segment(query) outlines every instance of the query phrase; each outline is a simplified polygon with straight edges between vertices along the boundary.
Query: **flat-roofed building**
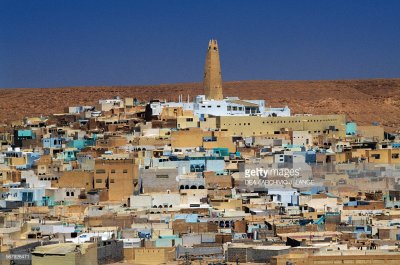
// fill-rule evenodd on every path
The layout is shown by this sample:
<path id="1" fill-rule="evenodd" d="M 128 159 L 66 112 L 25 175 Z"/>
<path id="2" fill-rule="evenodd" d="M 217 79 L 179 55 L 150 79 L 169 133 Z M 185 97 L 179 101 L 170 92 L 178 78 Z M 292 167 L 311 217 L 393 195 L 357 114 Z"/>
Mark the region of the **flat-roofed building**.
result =
<path id="1" fill-rule="evenodd" d="M 32 265 L 51 265 L 56 264 L 75 265 L 93 265 L 98 264 L 97 255 L 97 247 L 95 243 L 84 243 L 80 244 L 68 243 L 64 243 L 60 244 L 55 244 L 37 247 L 32 253 Z"/>
<path id="2" fill-rule="evenodd" d="M 103 189 L 107 191 L 108 195 L 108 200 L 113 201 L 126 201 L 134 192 L 135 187 L 138 182 L 138 165 L 134 163 L 134 159 L 126 157 L 112 155 L 105 158 L 96 159 L 95 163 L 94 178 L 94 189 Z"/>
<path id="3" fill-rule="evenodd" d="M 311 134 L 329 134 L 337 138 L 345 137 L 345 115 L 314 115 L 310 116 L 296 116 L 282 117 L 242 116 L 216 116 L 216 129 L 227 130 L 231 135 L 247 137 L 259 135 L 280 134 L 286 130 L 305 131 Z"/>

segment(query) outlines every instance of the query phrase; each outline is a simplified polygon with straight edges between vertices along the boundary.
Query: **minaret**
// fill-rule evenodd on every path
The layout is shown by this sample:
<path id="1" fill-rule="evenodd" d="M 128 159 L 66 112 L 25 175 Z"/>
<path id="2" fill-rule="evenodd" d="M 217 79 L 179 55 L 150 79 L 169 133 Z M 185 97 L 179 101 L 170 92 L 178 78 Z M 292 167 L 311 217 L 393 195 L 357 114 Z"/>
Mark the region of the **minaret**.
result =
<path id="1" fill-rule="evenodd" d="M 216 40 L 210 40 L 209 43 L 206 58 L 204 70 L 204 75 L 203 86 L 206 99 L 211 100 L 223 100 L 222 88 L 222 84 L 221 69 L 219 56 L 218 45 Z"/>

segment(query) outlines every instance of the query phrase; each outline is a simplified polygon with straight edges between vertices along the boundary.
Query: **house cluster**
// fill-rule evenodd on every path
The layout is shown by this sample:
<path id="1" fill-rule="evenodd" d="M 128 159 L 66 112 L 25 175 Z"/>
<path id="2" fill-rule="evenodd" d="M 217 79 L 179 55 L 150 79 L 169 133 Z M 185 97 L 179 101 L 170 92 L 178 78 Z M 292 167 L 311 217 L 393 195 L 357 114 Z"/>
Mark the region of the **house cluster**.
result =
<path id="1" fill-rule="evenodd" d="M 133 264 L 259 264 L 284 265 L 351 264 L 400 264 L 400 169 L 400 135 L 387 133 L 377 124 L 363 126 L 347 121 L 345 115 L 292 115 L 288 108 L 266 108 L 264 100 L 241 100 L 237 98 L 223 98 L 217 42 L 211 40 L 207 54 L 204 83 L 205 95 L 197 96 L 193 102 L 184 102 L 180 95 L 178 102 L 151 101 L 143 102 L 133 97 L 101 100 L 93 106 L 75 106 L 45 117 L 31 117 L 0 126 L 0 264 L 108 264 L 122 262 Z"/>

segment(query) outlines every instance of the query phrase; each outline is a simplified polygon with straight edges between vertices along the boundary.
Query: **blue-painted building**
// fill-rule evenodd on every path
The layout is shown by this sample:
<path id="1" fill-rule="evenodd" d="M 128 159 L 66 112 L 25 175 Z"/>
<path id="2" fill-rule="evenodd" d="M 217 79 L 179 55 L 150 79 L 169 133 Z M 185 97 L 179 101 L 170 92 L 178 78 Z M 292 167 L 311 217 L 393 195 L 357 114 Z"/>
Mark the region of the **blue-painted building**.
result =
<path id="1" fill-rule="evenodd" d="M 182 238 L 180 238 L 176 235 L 171 235 L 169 236 L 160 236 L 160 238 L 156 239 L 155 242 L 155 246 L 158 247 L 171 247 L 175 246 L 182 245 Z"/>
<path id="2" fill-rule="evenodd" d="M 175 220 L 185 220 L 186 223 L 197 223 L 199 221 L 199 217 L 198 214 L 175 214 L 174 219 Z"/>
<path id="3" fill-rule="evenodd" d="M 77 159 L 77 154 L 79 151 L 78 149 L 72 148 L 67 148 L 62 151 L 63 152 L 57 153 L 57 159 L 61 159 L 65 161 L 65 162 L 76 161 Z"/>
<path id="4" fill-rule="evenodd" d="M 43 138 L 42 140 L 43 148 L 54 148 L 58 149 L 62 148 L 62 145 L 64 141 L 64 138 L 58 137 L 56 138 Z"/>
<path id="5" fill-rule="evenodd" d="M 18 147 L 22 147 L 22 141 L 26 139 L 35 139 L 36 137 L 35 133 L 30 129 L 17 129 L 19 130 L 14 130 L 14 146 Z"/>
<path id="6" fill-rule="evenodd" d="M 89 146 L 95 146 L 95 140 L 93 139 L 79 139 L 75 140 L 72 140 L 67 142 L 67 147 L 70 148 L 75 148 L 79 150 L 81 150 Z"/>
<path id="7" fill-rule="evenodd" d="M 42 199 L 45 195 L 45 188 L 43 187 L 40 187 L 36 188 L 13 188 L 9 189 L 8 193 L 8 197 L 5 199 L 8 201 L 18 201 L 22 202 L 31 203 L 35 205 L 39 205 L 39 207 L 42 203 Z"/>
<path id="8" fill-rule="evenodd" d="M 392 148 L 396 149 L 400 148 L 400 143 L 392 143 Z"/>
<path id="9" fill-rule="evenodd" d="M 215 157 L 210 156 L 206 157 L 190 157 L 188 158 L 190 162 L 190 172 L 201 172 L 208 171 L 219 172 L 223 172 L 225 167 L 225 162 L 223 158 L 224 157 Z"/>
<path id="10" fill-rule="evenodd" d="M 229 150 L 228 148 L 213 148 L 213 154 L 218 155 L 216 156 L 221 156 L 223 157 L 228 156 L 230 155 Z"/>
<path id="11" fill-rule="evenodd" d="M 347 123 L 346 124 L 346 135 L 356 135 L 357 133 L 357 124 L 354 122 L 349 122 Z"/>

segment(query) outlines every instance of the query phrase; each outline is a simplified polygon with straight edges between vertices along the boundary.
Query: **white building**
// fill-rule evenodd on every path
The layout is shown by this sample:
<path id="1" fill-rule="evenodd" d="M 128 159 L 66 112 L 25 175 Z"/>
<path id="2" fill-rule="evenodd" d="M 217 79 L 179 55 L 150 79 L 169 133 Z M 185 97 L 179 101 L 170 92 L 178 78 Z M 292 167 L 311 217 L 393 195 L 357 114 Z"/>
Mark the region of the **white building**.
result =
<path id="1" fill-rule="evenodd" d="M 152 116 L 159 116 L 161 113 L 163 108 L 170 107 L 175 108 L 180 107 L 184 110 L 189 110 L 199 117 L 204 117 L 205 115 L 224 116 L 290 116 L 290 110 L 287 106 L 282 108 L 267 108 L 265 105 L 265 100 L 242 100 L 237 97 L 228 97 L 222 100 L 207 100 L 205 95 L 198 95 L 193 102 L 166 102 L 154 101 L 150 103 L 150 107 L 152 110 Z"/>
<path id="2" fill-rule="evenodd" d="M 278 203 L 280 203 L 284 206 L 292 205 L 293 206 L 298 205 L 299 199 L 299 194 L 297 190 L 296 189 L 286 188 L 268 188 L 268 195 L 272 195 L 273 201 L 273 202 Z"/>
<path id="3" fill-rule="evenodd" d="M 114 108 L 123 108 L 124 106 L 124 101 L 118 97 L 114 98 L 116 99 L 111 99 L 99 100 L 98 105 L 98 109 L 101 111 L 108 111 Z"/>

